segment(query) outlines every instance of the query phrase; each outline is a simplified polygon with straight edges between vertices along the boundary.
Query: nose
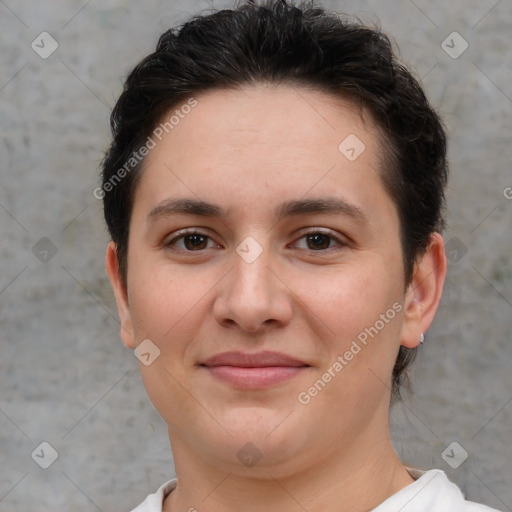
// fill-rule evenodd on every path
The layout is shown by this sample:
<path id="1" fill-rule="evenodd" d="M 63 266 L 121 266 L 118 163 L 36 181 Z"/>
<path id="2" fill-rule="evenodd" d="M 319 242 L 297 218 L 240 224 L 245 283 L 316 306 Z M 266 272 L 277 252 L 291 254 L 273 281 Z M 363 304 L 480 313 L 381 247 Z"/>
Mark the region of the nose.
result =
<path id="1" fill-rule="evenodd" d="M 279 265 L 269 248 L 265 248 L 256 259 L 245 258 L 243 252 L 238 253 L 234 251 L 232 256 L 233 268 L 219 284 L 218 292 L 213 308 L 215 320 L 224 327 L 237 327 L 245 332 L 255 333 L 266 330 L 272 326 L 277 327 L 283 327 L 289 323 L 293 314 L 292 299 L 292 293 L 283 277 L 279 275 Z"/>

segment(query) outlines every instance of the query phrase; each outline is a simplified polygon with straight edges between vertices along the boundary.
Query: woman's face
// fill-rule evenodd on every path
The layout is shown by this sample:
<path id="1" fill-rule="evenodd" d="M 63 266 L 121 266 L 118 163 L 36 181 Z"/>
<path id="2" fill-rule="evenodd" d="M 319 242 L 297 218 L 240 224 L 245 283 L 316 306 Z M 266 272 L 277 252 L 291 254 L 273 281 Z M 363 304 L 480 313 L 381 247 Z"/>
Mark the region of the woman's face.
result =
<path id="1" fill-rule="evenodd" d="M 226 470 L 243 472 L 269 468 L 284 475 L 301 467 L 311 467 L 336 450 L 352 451 L 364 437 L 380 444 L 386 435 L 392 370 L 400 344 L 415 346 L 419 332 L 408 325 L 407 308 L 413 298 L 405 289 L 397 210 L 379 178 L 381 148 L 376 130 L 368 119 L 364 125 L 355 109 L 322 93 L 284 86 L 268 87 L 260 85 L 237 91 L 215 90 L 196 96 L 197 104 L 149 153 L 135 197 L 129 235 L 127 297 L 117 291 L 124 343 L 134 348 L 143 342 L 140 369 L 150 399 L 169 427 L 173 450 L 196 456 Z"/>

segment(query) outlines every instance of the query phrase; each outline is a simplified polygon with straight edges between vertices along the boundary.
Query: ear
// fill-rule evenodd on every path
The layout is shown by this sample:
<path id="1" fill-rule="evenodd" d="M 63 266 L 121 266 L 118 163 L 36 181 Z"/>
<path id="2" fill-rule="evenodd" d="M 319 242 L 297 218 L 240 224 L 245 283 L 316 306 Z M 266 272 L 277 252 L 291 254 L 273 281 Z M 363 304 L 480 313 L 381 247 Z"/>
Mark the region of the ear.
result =
<path id="1" fill-rule="evenodd" d="M 128 348 L 135 349 L 136 347 L 133 325 L 129 306 L 126 286 L 121 276 L 119 269 L 119 262 L 117 254 L 117 248 L 114 242 L 110 241 L 107 247 L 105 263 L 108 276 L 115 295 L 119 317 L 121 324 L 120 334 L 123 342 Z"/>
<path id="2" fill-rule="evenodd" d="M 433 233 L 430 238 L 430 242 L 424 254 L 416 261 L 412 280 L 408 288 L 405 299 L 405 312 L 402 333 L 401 344 L 408 348 L 418 347 L 420 335 L 428 330 L 432 322 L 440 302 L 447 269 L 447 263 L 443 239 L 440 233 Z"/>

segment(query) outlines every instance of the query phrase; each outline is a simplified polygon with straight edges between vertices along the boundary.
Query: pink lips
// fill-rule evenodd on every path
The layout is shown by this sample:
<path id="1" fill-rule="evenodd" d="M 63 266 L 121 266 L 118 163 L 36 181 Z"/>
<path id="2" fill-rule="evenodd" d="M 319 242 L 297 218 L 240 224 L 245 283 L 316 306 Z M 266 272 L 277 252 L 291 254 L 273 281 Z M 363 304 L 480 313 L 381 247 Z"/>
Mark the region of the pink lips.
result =
<path id="1" fill-rule="evenodd" d="M 269 351 L 264 351 L 257 353 L 227 352 L 217 354 L 204 361 L 201 365 L 215 378 L 239 388 L 248 389 L 260 389 L 283 382 L 297 375 L 309 367 L 306 363 L 281 353 Z"/>

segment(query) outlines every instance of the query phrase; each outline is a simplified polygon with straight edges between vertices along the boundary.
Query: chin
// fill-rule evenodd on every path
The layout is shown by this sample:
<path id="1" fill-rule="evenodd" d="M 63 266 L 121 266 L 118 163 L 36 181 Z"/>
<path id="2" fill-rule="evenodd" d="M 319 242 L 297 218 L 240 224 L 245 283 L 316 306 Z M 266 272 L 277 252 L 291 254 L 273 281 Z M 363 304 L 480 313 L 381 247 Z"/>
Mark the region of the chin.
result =
<path id="1" fill-rule="evenodd" d="M 243 407 L 231 409 L 222 419 L 221 423 L 231 435 L 224 435 L 221 442 L 224 453 L 230 453 L 232 457 L 227 460 L 235 463 L 235 467 L 241 463 L 248 468 L 264 467 L 285 463 L 294 457 L 297 452 L 302 452 L 307 445 L 311 446 L 311 439 L 307 439 L 307 425 L 303 417 L 301 422 L 299 416 L 291 407 L 287 410 L 277 409 L 271 409 L 267 407 Z M 210 440 L 213 444 L 219 446 L 218 440 Z"/>

